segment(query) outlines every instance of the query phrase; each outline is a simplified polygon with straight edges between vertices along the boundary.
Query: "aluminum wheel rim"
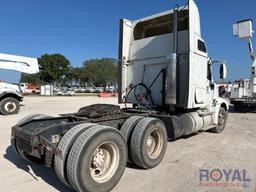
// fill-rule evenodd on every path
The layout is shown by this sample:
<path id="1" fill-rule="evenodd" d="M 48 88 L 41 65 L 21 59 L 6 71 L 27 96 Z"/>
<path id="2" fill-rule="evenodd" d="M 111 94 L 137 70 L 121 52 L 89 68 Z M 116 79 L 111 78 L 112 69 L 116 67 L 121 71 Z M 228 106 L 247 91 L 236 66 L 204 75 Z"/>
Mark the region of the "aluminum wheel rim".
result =
<path id="1" fill-rule="evenodd" d="M 120 154 L 118 148 L 116 144 L 112 142 L 106 142 L 97 147 L 91 159 L 90 171 L 91 177 L 92 175 L 93 180 L 99 183 L 103 183 L 106 182 L 113 177 L 118 167 L 120 158 Z"/>
<path id="2" fill-rule="evenodd" d="M 146 152 L 149 158 L 154 159 L 156 159 L 160 154 L 162 150 L 163 144 L 163 136 L 158 128 L 154 128 L 149 134 L 146 143 Z"/>
<path id="3" fill-rule="evenodd" d="M 4 105 L 6 106 L 4 107 L 7 112 L 12 112 L 16 110 L 16 104 L 13 102 L 8 102 Z"/>

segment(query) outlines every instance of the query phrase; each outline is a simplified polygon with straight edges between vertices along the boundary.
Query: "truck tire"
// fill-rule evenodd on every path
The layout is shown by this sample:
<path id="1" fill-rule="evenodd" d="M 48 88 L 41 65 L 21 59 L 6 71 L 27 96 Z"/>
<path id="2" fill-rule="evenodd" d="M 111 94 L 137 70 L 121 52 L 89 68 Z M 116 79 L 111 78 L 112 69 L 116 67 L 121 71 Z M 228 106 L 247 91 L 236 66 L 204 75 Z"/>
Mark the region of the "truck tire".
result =
<path id="1" fill-rule="evenodd" d="M 96 125 L 96 124 L 87 123 L 83 123 L 75 126 L 71 129 L 64 135 L 59 143 L 57 148 L 58 150 L 61 154 L 55 155 L 54 160 L 54 166 L 56 174 L 61 181 L 68 186 L 70 186 L 67 178 L 66 165 L 68 155 L 72 146 L 76 140 L 83 132 L 92 127 Z"/>
<path id="2" fill-rule="evenodd" d="M 130 147 L 131 143 L 130 145 L 131 141 L 130 143 L 132 133 L 135 127 L 138 123 L 143 117 L 141 116 L 133 116 L 129 118 L 128 118 L 122 126 L 120 130 L 121 134 L 122 133 L 127 144 L 128 150 L 128 163 L 132 163 L 131 155 L 130 151 Z"/>
<path id="3" fill-rule="evenodd" d="M 67 174 L 69 182 L 72 186 L 72 187 L 78 191 L 93 192 L 106 192 L 111 190 L 118 182 L 123 174 L 125 168 L 127 163 L 127 147 L 124 139 L 121 133 L 116 129 L 111 127 L 98 125 L 88 129 L 81 135 L 73 145 L 68 156 L 67 167 Z"/>
<path id="4" fill-rule="evenodd" d="M 20 108 L 20 104 L 18 100 L 14 98 L 10 97 L 8 97 L 4 99 L 0 102 L 0 113 L 3 115 L 11 115 L 16 114 L 18 113 Z"/>
<path id="5" fill-rule="evenodd" d="M 138 166 L 145 169 L 149 169 L 155 167 L 160 163 L 164 156 L 166 151 L 167 145 L 167 133 L 166 128 L 164 124 L 160 119 L 152 118 L 145 118 L 141 120 L 140 121 L 135 128 L 132 134 L 131 141 L 131 157 L 134 163 Z"/>
<path id="6" fill-rule="evenodd" d="M 218 121 L 218 125 L 214 128 L 210 129 L 211 132 L 215 133 L 219 133 L 223 132 L 226 126 L 227 116 L 227 111 L 222 107 L 220 107 L 219 112 Z"/>

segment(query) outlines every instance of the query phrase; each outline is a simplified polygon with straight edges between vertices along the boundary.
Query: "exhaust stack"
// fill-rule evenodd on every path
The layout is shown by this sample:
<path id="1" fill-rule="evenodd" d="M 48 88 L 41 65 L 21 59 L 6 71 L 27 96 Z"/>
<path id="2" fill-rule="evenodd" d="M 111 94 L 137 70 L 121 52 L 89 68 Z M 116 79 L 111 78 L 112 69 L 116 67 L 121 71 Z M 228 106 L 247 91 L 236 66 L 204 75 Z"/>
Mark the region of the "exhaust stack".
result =
<path id="1" fill-rule="evenodd" d="M 168 63 L 167 67 L 166 86 L 166 92 L 165 103 L 168 105 L 176 105 L 177 103 L 177 61 L 178 43 L 178 8 L 175 8 L 173 16 L 173 53 L 171 53 L 167 55 Z"/>

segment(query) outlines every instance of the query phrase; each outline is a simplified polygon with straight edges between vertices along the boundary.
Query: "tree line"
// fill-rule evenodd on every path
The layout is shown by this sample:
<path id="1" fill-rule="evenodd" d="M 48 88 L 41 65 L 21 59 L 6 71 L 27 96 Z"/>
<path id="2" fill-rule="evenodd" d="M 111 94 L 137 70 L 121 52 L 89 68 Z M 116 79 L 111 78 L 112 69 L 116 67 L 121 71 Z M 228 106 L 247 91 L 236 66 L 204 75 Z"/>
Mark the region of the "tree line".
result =
<path id="1" fill-rule="evenodd" d="M 26 74 L 22 74 L 21 77 L 20 82 L 35 84 L 42 84 L 65 85 L 71 84 L 73 85 L 84 86 L 88 85 L 101 86 L 105 87 L 108 84 L 115 85 L 117 82 L 117 60 L 112 58 L 108 58 L 92 59 L 84 61 L 82 67 L 73 67 L 68 59 L 64 56 L 60 54 L 45 54 L 38 58 L 38 62 L 40 67 L 40 72 L 36 74 L 30 75 Z"/>

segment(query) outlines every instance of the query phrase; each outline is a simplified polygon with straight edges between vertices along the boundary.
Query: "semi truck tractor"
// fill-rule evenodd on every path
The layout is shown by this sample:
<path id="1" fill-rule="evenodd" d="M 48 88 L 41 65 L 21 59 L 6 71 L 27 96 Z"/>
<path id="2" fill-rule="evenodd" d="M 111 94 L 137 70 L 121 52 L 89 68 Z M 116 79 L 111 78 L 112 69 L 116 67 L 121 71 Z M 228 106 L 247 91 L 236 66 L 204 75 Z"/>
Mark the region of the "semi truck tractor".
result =
<path id="1" fill-rule="evenodd" d="M 23 101 L 23 98 L 22 93 L 19 86 L 17 85 L 7 83 L 3 82 L 0 82 L 0 114 L 5 115 L 9 115 L 16 114 L 19 112 L 20 106 Z M 19 56 L 0 53 L 0 69 L 11 70 L 29 74 L 34 74 L 39 72 L 39 68 L 37 59 L 33 58 Z"/>
<path id="2" fill-rule="evenodd" d="M 246 20 L 238 21 L 237 23 L 233 25 L 233 31 L 234 36 L 239 38 L 240 39 L 244 40 L 248 40 L 248 44 L 250 56 L 251 64 L 251 75 L 249 79 L 241 79 L 241 80 L 234 83 L 232 87 L 230 101 L 232 105 L 233 103 L 235 111 L 246 110 L 250 109 L 255 110 L 256 108 L 256 56 L 253 49 L 252 42 L 253 31 L 252 28 L 252 22 L 251 18 Z"/>
<path id="3" fill-rule="evenodd" d="M 52 117 L 45 114 L 33 114 L 19 121 L 12 129 L 11 141 L 13 148 L 19 156 L 30 162 L 39 162 L 54 169 L 59 179 L 68 186 L 80 192 L 101 192 L 110 191 L 119 181 L 128 162 L 144 169 L 151 169 L 159 165 L 165 154 L 168 140 L 174 140 L 201 131 L 209 130 L 215 133 L 221 133 L 225 128 L 228 115 L 228 105 L 226 101 L 218 97 L 218 89 L 212 78 L 212 65 L 216 62 L 208 56 L 206 44 L 201 35 L 199 11 L 194 0 L 189 0 L 185 6 L 178 6 L 171 10 L 133 21 L 121 19 L 120 23 L 119 70 L 119 104 L 126 104 L 121 109 L 119 105 L 97 104 L 83 107 L 76 112 L 69 114 L 62 114 L 57 117 Z M 225 79 L 226 73 L 225 64 L 220 64 L 220 77 Z"/>

